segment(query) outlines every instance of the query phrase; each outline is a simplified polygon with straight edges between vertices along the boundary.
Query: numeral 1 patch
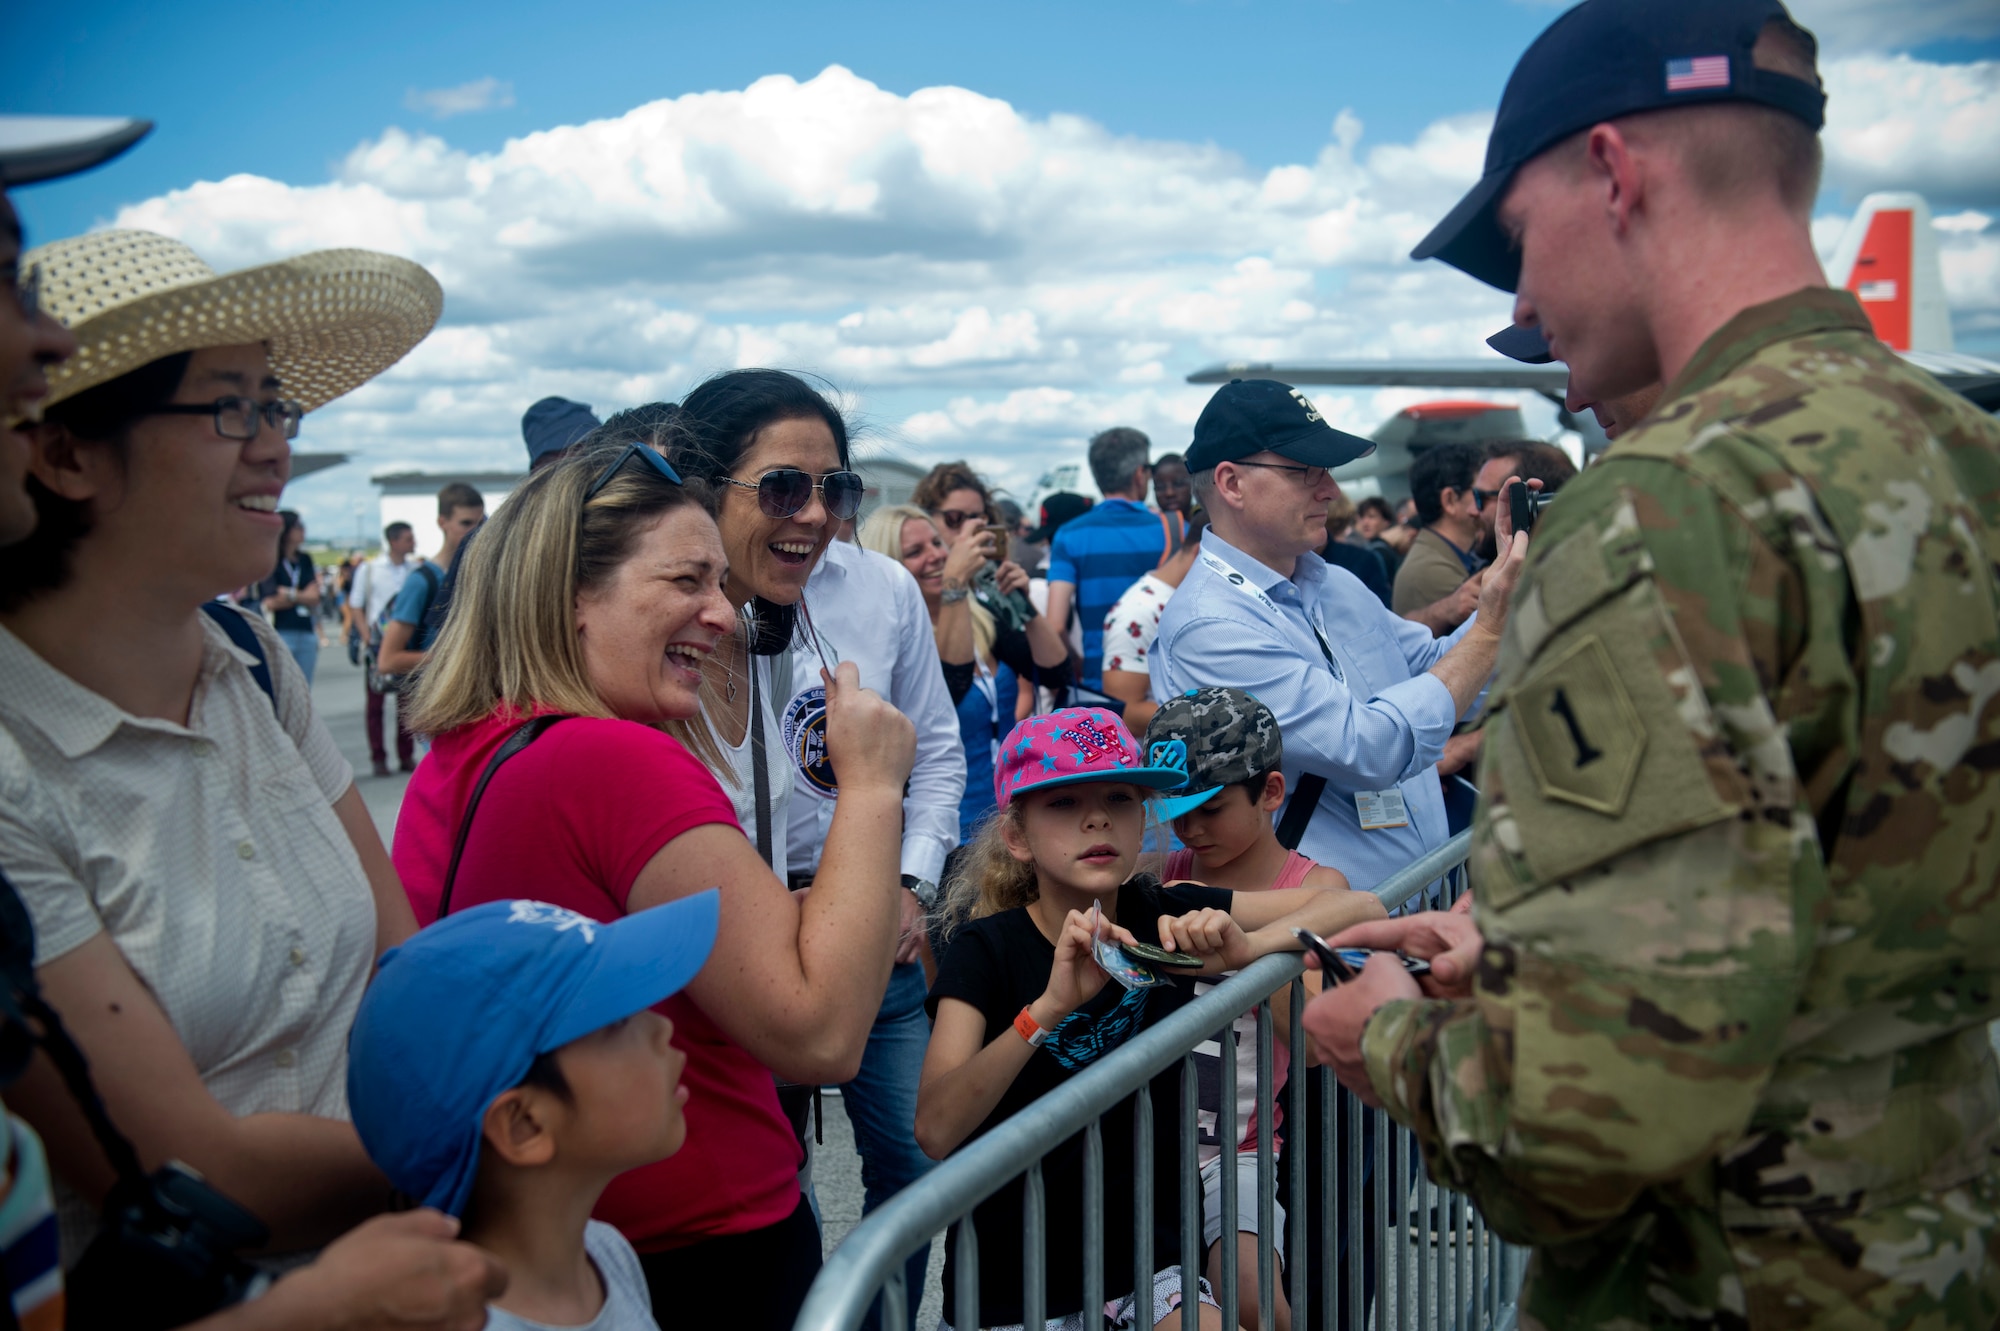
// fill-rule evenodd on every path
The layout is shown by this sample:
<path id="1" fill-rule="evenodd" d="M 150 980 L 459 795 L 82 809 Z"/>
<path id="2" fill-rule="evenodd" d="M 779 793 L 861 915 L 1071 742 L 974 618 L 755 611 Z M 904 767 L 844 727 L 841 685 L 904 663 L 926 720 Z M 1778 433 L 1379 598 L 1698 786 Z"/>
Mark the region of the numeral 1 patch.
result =
<path id="1" fill-rule="evenodd" d="M 1646 729 L 1599 636 L 1593 633 L 1581 637 L 1552 660 L 1537 665 L 1513 699 L 1515 722 L 1536 781 L 1544 798 L 1564 801 L 1614 818 L 1622 814 L 1629 799 L 1646 745 Z"/>

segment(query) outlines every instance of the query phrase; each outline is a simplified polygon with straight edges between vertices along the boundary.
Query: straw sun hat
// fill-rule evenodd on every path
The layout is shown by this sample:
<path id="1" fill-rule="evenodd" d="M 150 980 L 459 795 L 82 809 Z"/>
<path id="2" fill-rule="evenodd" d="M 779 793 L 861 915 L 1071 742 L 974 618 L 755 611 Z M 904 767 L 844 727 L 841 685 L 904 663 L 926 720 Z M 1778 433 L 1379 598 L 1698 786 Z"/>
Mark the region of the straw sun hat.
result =
<path id="1" fill-rule="evenodd" d="M 53 242 L 24 254 L 21 269 L 38 277 L 42 308 L 69 328 L 80 346 L 76 355 L 48 371 L 49 406 L 173 353 L 262 341 L 286 395 L 310 411 L 358 387 L 396 363 L 427 335 L 441 315 L 442 288 L 426 270 L 408 259 L 360 249 L 324 250 L 220 276 L 181 241 L 147 231 L 108 230 Z"/>

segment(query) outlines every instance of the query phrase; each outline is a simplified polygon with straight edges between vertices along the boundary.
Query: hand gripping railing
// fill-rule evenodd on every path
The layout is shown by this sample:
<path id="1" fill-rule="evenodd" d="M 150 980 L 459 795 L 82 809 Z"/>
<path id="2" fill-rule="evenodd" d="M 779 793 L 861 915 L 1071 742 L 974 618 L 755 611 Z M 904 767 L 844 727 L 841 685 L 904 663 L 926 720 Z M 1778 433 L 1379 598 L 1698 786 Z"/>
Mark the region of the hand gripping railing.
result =
<path id="1" fill-rule="evenodd" d="M 1192 1283 L 1202 1267 L 1201 1185 L 1197 1176 L 1195 1048 L 1224 1032 L 1217 1138 L 1226 1156 L 1240 1136 L 1236 1129 L 1236 1059 L 1227 1043 L 1238 1015 L 1256 1009 L 1259 1236 L 1275 1233 L 1272 992 L 1289 988 L 1291 1068 L 1286 1120 L 1294 1135 L 1316 1130 L 1321 1168 L 1317 1251 L 1308 1254 L 1307 1149 L 1290 1151 L 1291 1214 L 1286 1227 L 1287 1285 L 1295 1325 L 1304 1328 L 1312 1262 L 1324 1278 L 1316 1300 L 1321 1331 L 1445 1327 L 1458 1331 L 1508 1331 L 1524 1255 L 1492 1238 L 1472 1206 L 1421 1176 L 1410 1134 L 1333 1083 L 1329 1070 L 1317 1068 L 1319 1121 L 1308 1120 L 1303 1017 L 1305 995 L 1298 953 L 1267 956 L 1127 1042 L 954 1155 L 864 1219 L 828 1257 L 795 1323 L 795 1331 L 854 1331 L 879 1289 L 884 1331 L 908 1329 L 913 1296 L 904 1286 L 904 1260 L 949 1224 L 959 1221 L 956 1290 L 945 1290 L 947 1319 L 960 1331 L 978 1326 L 978 1242 L 971 1211 L 1016 1176 L 1024 1176 L 1022 1292 L 1026 1327 L 1038 1329 L 1046 1313 L 1042 1158 L 1050 1148 L 1084 1131 L 1084 1309 L 1103 1308 L 1102 1251 L 1105 1207 L 1100 1116 L 1130 1096 L 1134 1100 L 1135 1163 L 1152 1159 L 1152 1077 L 1180 1061 L 1182 1328 L 1194 1331 L 1198 1314 Z M 1447 904 L 1462 890 L 1469 835 L 1463 833 L 1372 888 L 1392 913 L 1413 901 L 1421 908 L 1442 880 L 1436 904 Z M 1134 1163 L 1134 1282 L 1146 1326 L 1153 1273 L 1153 1169 Z M 1237 1255 L 1228 1218 L 1236 1215 L 1236 1170 L 1220 1169 L 1222 1236 L 1217 1293 L 1228 1326 L 1238 1305 Z M 1256 1270 L 1259 1331 L 1272 1327 L 1276 1276 L 1272 1244 L 1259 1237 Z"/>

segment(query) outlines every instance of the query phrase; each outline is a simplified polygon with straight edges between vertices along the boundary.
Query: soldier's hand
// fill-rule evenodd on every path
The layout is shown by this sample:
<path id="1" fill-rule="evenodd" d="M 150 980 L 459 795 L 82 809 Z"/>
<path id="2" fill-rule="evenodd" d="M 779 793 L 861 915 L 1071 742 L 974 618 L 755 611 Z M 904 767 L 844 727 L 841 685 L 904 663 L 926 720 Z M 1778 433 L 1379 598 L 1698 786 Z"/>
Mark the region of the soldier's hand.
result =
<path id="1" fill-rule="evenodd" d="M 1359 924 L 1346 929 L 1328 941 L 1335 947 L 1362 947 L 1380 951 L 1398 951 L 1431 962 L 1431 973 L 1416 979 L 1426 997 L 1445 999 L 1470 997 L 1472 982 L 1483 948 L 1483 937 L 1468 915 L 1454 911 L 1429 911 L 1396 918 Z"/>
<path id="2" fill-rule="evenodd" d="M 1397 957 L 1383 952 L 1370 957 L 1359 975 L 1351 981 L 1325 987 L 1319 997 L 1307 1005 L 1304 1016 L 1305 1029 L 1323 1063 L 1332 1067 L 1340 1081 L 1366 1104 L 1380 1107 L 1361 1052 L 1361 1039 L 1367 1023 L 1377 1009 L 1390 1001 L 1422 997 L 1419 988 Z M 1338 936 L 1345 939 L 1357 931 L 1349 930 Z"/>

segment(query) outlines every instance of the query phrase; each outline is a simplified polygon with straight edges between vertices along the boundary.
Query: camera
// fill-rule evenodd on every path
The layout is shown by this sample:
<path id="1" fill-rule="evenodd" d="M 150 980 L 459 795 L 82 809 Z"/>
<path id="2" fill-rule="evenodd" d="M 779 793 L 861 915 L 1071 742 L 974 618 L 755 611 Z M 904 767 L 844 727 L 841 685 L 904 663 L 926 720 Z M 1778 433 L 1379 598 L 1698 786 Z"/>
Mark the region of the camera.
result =
<path id="1" fill-rule="evenodd" d="M 171 1161 L 150 1175 L 123 1181 L 107 1199 L 103 1228 L 70 1276 L 68 1324 L 71 1328 L 140 1331 L 184 1325 L 217 1310 L 258 1296 L 271 1284 L 270 1278 L 235 1255 L 241 1249 L 263 1245 L 269 1231 L 258 1218 L 217 1191 L 190 1167 Z"/>
<path id="2" fill-rule="evenodd" d="M 1532 531 L 1540 512 L 1555 500 L 1554 493 L 1531 490 L 1525 482 L 1517 482 L 1508 489 L 1512 525 L 1515 531 Z"/>

